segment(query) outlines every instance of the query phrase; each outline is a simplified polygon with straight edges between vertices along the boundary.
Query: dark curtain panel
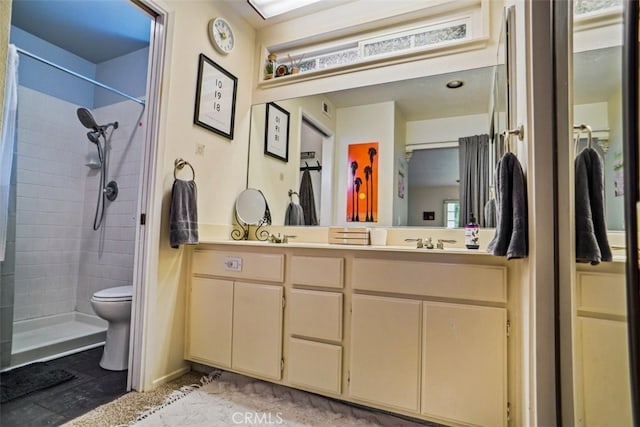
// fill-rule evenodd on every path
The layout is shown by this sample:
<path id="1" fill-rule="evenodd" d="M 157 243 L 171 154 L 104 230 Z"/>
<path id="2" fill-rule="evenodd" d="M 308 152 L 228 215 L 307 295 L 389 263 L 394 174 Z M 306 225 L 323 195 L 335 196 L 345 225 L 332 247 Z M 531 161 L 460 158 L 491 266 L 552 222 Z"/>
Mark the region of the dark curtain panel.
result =
<path id="1" fill-rule="evenodd" d="M 463 227 L 469 222 L 471 213 L 473 213 L 477 222 L 481 227 L 485 227 L 484 210 L 485 204 L 489 200 L 490 174 L 494 172 L 489 160 L 490 140 L 488 134 L 459 138 L 459 162 L 460 184 L 460 205 L 459 226 Z"/>

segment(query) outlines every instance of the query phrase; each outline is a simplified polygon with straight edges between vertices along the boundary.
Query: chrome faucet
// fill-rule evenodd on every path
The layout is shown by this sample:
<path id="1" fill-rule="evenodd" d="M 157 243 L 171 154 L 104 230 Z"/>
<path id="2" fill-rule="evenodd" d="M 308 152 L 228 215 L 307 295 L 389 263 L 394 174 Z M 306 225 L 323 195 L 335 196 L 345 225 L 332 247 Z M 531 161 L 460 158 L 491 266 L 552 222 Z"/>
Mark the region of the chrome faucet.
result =
<path id="1" fill-rule="evenodd" d="M 283 244 L 288 243 L 288 239 L 291 238 L 295 238 L 298 236 L 294 235 L 285 235 L 287 234 L 282 235 L 282 238 L 280 233 L 278 233 L 278 235 L 271 234 L 269 237 L 269 242 L 279 244 Z"/>
<path id="2" fill-rule="evenodd" d="M 425 237 L 424 243 L 424 247 L 427 249 L 433 249 L 434 247 L 434 243 L 433 245 L 432 238 L 430 237 L 426 238 Z"/>
<path id="3" fill-rule="evenodd" d="M 434 245 L 431 237 L 428 237 L 424 239 L 424 240 L 420 238 L 408 238 L 404 240 L 407 242 L 411 242 L 415 241 L 416 243 L 416 248 L 420 248 L 433 249 Z"/>
<path id="4" fill-rule="evenodd" d="M 438 245 L 436 245 L 438 249 L 444 249 L 444 243 L 456 243 L 456 240 L 448 239 L 438 239 L 437 244 Z"/>
<path id="5" fill-rule="evenodd" d="M 406 237 L 405 242 L 411 242 L 415 241 L 416 243 L 416 248 L 423 248 L 423 240 L 420 238 L 407 238 Z"/>
<path id="6" fill-rule="evenodd" d="M 288 235 L 284 234 L 282 238 L 282 243 L 288 243 L 288 239 L 291 238 L 295 238 L 298 236 L 294 235 Z"/>

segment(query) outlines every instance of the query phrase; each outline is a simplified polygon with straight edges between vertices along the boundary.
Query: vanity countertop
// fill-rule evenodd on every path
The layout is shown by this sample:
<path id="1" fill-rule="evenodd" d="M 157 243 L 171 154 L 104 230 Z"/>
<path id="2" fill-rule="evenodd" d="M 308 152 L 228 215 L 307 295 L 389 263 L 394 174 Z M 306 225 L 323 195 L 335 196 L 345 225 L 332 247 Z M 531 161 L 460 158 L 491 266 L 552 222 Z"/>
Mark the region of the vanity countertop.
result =
<path id="1" fill-rule="evenodd" d="M 200 244 L 228 245 L 241 247 L 245 246 L 256 247 L 293 248 L 310 249 L 327 249 L 338 250 L 388 252 L 415 253 L 446 254 L 481 256 L 494 256 L 481 249 L 477 250 L 455 247 L 446 247 L 443 249 L 435 249 L 416 248 L 415 244 L 399 245 L 386 245 L 382 246 L 370 245 L 357 245 L 335 244 L 312 242 L 297 242 L 293 241 L 283 244 L 278 244 L 264 241 L 250 240 L 241 240 L 237 241 L 233 240 L 215 239 L 205 241 L 201 240 Z"/>

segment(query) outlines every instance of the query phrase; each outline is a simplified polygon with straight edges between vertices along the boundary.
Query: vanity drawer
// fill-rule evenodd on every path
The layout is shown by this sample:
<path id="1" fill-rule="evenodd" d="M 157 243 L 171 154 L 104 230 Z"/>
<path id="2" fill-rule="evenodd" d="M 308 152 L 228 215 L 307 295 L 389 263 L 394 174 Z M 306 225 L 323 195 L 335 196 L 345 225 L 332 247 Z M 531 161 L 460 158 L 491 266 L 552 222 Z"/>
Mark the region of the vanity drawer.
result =
<path id="1" fill-rule="evenodd" d="M 353 260 L 352 277 L 353 289 L 361 290 L 387 292 L 448 298 L 506 303 L 507 299 L 506 268 L 499 266 L 488 266 L 436 263 L 428 263 L 408 261 L 392 261 L 380 259 L 357 259 Z"/>
<path id="2" fill-rule="evenodd" d="M 334 394 L 341 394 L 342 350 L 341 346 L 315 342 L 294 338 L 289 338 L 288 365 L 288 379 L 291 384 L 306 388 Z"/>
<path id="3" fill-rule="evenodd" d="M 287 305 L 289 309 L 289 331 L 291 335 L 298 335 L 313 338 L 340 341 L 342 338 L 342 329 L 343 297 L 341 293 L 292 289 L 290 295 L 289 300 Z"/>
<path id="4" fill-rule="evenodd" d="M 294 285 L 306 285 L 333 288 L 343 288 L 344 266 L 344 260 L 341 258 L 319 257 L 293 256 L 291 260 L 291 280 Z"/>
<path id="5" fill-rule="evenodd" d="M 231 278 L 245 279 L 276 282 L 282 283 L 284 279 L 284 254 L 269 254 L 245 252 L 237 252 L 206 250 L 194 250 L 192 258 L 192 274 L 201 275 L 221 276 Z M 228 265 L 235 262 L 237 268 Z"/>
<path id="6" fill-rule="evenodd" d="M 625 276 L 622 274 L 600 273 L 593 273 L 577 272 L 576 288 L 577 308 L 580 311 L 586 311 L 613 315 L 626 316 L 626 299 Z"/>

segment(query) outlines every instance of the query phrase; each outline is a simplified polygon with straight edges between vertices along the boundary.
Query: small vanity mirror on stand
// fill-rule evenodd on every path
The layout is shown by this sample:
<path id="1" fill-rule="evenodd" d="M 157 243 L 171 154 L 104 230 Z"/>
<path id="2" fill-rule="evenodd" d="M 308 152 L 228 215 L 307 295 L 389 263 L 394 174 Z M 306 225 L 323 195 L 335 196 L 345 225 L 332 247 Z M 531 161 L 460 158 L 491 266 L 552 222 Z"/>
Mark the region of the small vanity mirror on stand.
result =
<path id="1" fill-rule="evenodd" d="M 236 201 L 235 208 L 235 214 L 236 222 L 239 228 L 235 228 L 231 233 L 231 237 L 235 240 L 248 240 L 250 227 L 252 225 L 256 225 L 257 227 L 254 233 L 256 240 L 266 240 L 268 237 L 268 231 L 264 229 L 260 230 L 263 226 L 271 224 L 271 215 L 265 197 L 261 191 L 253 188 L 248 188 L 240 193 Z"/>

